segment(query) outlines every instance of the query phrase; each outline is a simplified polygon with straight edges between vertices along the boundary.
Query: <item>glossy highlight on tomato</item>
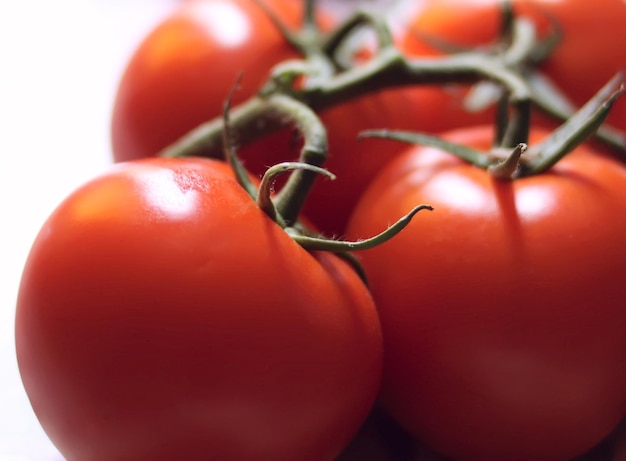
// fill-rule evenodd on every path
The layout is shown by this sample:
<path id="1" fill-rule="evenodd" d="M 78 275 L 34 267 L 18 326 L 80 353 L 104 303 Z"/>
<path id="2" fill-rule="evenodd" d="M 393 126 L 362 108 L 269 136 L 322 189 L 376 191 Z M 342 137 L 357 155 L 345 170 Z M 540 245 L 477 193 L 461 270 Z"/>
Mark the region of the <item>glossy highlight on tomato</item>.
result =
<path id="1" fill-rule="evenodd" d="M 435 211 L 417 217 L 395 238 L 378 247 L 359 253 L 381 320 L 386 351 L 381 401 L 390 414 L 419 441 L 451 460 L 564 460 L 584 453 L 610 433 L 626 415 L 626 287 L 622 281 L 626 268 L 626 220 L 626 167 L 583 144 L 546 173 L 510 181 L 496 180 L 484 170 L 430 147 L 410 146 L 383 170 L 362 197 L 349 224 L 348 238 L 361 238 L 397 219 L 418 203 L 428 203 Z M 445 135 L 445 139 L 483 149 L 490 148 L 492 127 L 486 126 L 456 130 Z M 531 145 L 547 133 L 537 128 L 531 132 Z"/>
<path id="2" fill-rule="evenodd" d="M 114 159 L 120 161 L 155 156 L 159 151 L 202 123 L 221 115 L 224 103 L 240 72 L 243 78 L 232 102 L 233 107 L 255 94 L 268 77 L 270 69 L 280 61 L 300 57 L 271 22 L 264 11 L 250 0 L 190 0 L 177 9 L 148 35 L 133 54 L 119 83 L 112 116 L 112 147 Z M 431 115 L 430 98 L 438 93 L 431 89 L 417 90 L 416 101 L 408 101 L 404 89 L 389 89 L 325 110 L 320 114 L 328 132 L 329 157 L 325 166 L 337 176 L 337 181 L 317 181 L 307 201 L 304 212 L 320 231 L 329 236 L 339 236 L 344 233 L 347 220 L 359 196 L 377 171 L 401 149 L 374 139 L 358 141 L 359 131 L 376 128 L 435 130 L 447 126 Z M 234 135 L 238 154 L 249 171 L 260 176 L 273 164 L 297 159 L 301 141 L 288 130 L 242 145 L 237 144 L 237 131 Z M 296 29 L 301 23 L 301 3 L 288 0 L 274 0 L 266 2 L 269 9 L 277 13 L 287 27 Z M 317 8 L 316 17 L 321 28 L 326 30 L 335 20 L 332 9 Z"/>
<path id="3" fill-rule="evenodd" d="M 222 114 L 224 102 L 241 74 L 241 81 L 232 101 L 233 105 L 243 101 L 256 93 L 274 65 L 286 59 L 294 58 L 299 55 L 284 38 L 268 17 L 264 10 L 251 0 L 190 0 L 182 4 L 148 34 L 132 55 L 118 85 L 112 115 L 111 129 L 113 156 L 116 162 L 152 156 L 200 124 Z M 288 26 L 294 27 L 300 24 L 300 3 L 286 0 L 269 0 L 264 3 Z"/>
<path id="4" fill-rule="evenodd" d="M 253 460 L 264 459 L 333 460 L 359 429 L 376 398 L 382 369 L 382 340 L 378 316 L 368 291 L 350 264 L 330 253 L 305 251 L 259 208 L 235 180 L 225 164 L 213 159 L 149 159 L 121 163 L 76 190 L 49 216 L 34 243 L 23 272 L 16 311 L 16 346 L 20 373 L 32 406 L 46 433 L 68 461 L 207 460 Z"/>

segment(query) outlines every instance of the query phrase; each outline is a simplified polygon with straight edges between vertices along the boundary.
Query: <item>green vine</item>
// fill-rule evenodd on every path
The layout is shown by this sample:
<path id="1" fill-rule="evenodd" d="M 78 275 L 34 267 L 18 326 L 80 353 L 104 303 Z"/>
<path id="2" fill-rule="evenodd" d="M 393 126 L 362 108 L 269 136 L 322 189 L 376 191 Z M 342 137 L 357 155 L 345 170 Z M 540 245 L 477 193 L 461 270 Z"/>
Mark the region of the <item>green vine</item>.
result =
<path id="1" fill-rule="evenodd" d="M 503 2 L 501 32 L 497 41 L 479 49 L 464 49 L 432 39 L 435 44 L 453 51 L 438 57 L 406 57 L 395 45 L 387 22 L 381 16 L 360 10 L 329 32 L 322 32 L 316 23 L 313 0 L 306 0 L 301 28 L 294 31 L 287 29 L 260 0 L 255 0 L 265 11 L 290 44 L 301 53 L 302 58 L 282 62 L 275 66 L 257 95 L 232 108 L 228 97 L 222 116 L 200 125 L 161 152 L 164 157 L 204 156 L 228 159 L 239 181 L 265 212 L 280 225 L 304 248 L 336 252 L 349 258 L 349 252 L 379 245 L 400 231 L 420 210 L 431 209 L 428 205 L 420 205 L 379 235 L 357 242 L 333 240 L 310 232 L 297 218 L 318 175 L 333 176 L 324 169 L 328 148 L 325 128 L 317 114 L 324 110 L 377 91 L 403 86 L 456 83 L 479 86 L 487 84 L 495 88 L 496 118 L 493 150 L 482 152 L 464 146 L 454 145 L 432 135 L 411 132 L 365 131 L 361 137 L 381 137 L 405 142 L 426 144 L 450 151 L 462 159 L 487 170 L 498 179 L 509 180 L 540 173 L 548 169 L 577 145 L 593 135 L 626 158 L 626 138 L 624 133 L 602 125 L 611 107 L 624 90 L 623 75 L 617 75 L 584 106 L 577 111 L 553 84 L 537 70 L 537 64 L 551 52 L 560 37 L 558 27 L 545 39 L 539 40 L 534 24 L 525 18 L 516 16 L 509 2 Z M 304 141 L 298 162 L 282 163 L 269 169 L 258 188 L 252 183 L 237 156 L 232 142 L 235 132 L 239 142 L 243 144 L 286 127 L 296 128 Z M 377 40 L 376 50 L 370 60 L 357 65 L 340 52 L 352 34 L 363 28 L 370 28 Z M 538 145 L 529 146 L 530 118 L 533 106 L 565 122 Z M 289 173 L 286 183 L 276 194 L 271 194 L 275 178 L 282 173 Z M 475 91 L 473 104 L 479 106 L 495 102 L 493 96 L 482 99 Z"/>

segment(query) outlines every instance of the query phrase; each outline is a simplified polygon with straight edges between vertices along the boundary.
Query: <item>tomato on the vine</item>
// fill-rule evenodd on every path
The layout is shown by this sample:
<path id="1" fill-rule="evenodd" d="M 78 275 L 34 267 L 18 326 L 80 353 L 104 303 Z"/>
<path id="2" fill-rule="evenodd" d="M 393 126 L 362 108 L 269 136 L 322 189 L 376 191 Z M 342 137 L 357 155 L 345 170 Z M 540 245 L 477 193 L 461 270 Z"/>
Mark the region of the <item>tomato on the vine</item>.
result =
<path id="1" fill-rule="evenodd" d="M 626 21 L 626 3 L 621 0 L 512 0 L 512 5 L 516 15 L 528 17 L 536 24 L 540 36 L 545 38 L 554 29 L 553 20 L 562 35 L 555 49 L 539 64 L 539 69 L 553 81 L 576 106 L 581 106 L 590 98 L 613 76 L 626 68 L 626 47 L 617 45 L 621 40 L 621 31 Z M 500 29 L 502 1 L 497 0 L 429 0 L 417 12 L 405 31 L 402 49 L 410 55 L 425 56 L 438 55 L 442 53 L 431 41 L 433 39 L 461 47 L 472 47 L 488 45 L 495 40 Z M 464 90 L 457 86 L 448 94 L 442 90 L 440 106 L 444 106 L 449 112 L 450 128 L 463 126 L 468 115 L 463 107 Z M 626 103 L 622 101 L 616 104 L 606 122 L 620 129 L 626 129 Z M 483 111 L 473 119 L 475 123 L 482 121 L 490 122 L 492 111 Z M 462 123 L 454 123 L 457 115 Z"/>
<path id="2" fill-rule="evenodd" d="M 152 156 L 203 122 L 221 115 L 224 103 L 240 72 L 242 76 L 240 88 L 234 93 L 232 105 L 242 102 L 256 93 L 273 65 L 298 55 L 268 18 L 265 12 L 250 0 L 190 0 L 177 9 L 147 36 L 132 56 L 119 84 L 112 116 L 112 145 L 114 160 L 121 161 Z M 328 235 L 343 235 L 348 217 L 360 194 L 380 167 L 401 149 L 373 139 L 358 142 L 357 135 L 363 129 L 380 128 L 435 130 L 439 126 L 437 118 L 430 115 L 429 90 L 414 103 L 409 103 L 402 91 L 392 90 L 366 96 L 327 110 L 322 115 L 329 136 L 329 158 L 326 167 L 338 176 L 337 182 L 318 181 L 308 199 L 304 212 L 321 231 Z M 298 141 L 282 132 L 239 146 L 239 155 L 252 173 L 261 175 L 267 167 L 280 161 L 294 160 L 297 154 Z M 299 25 L 301 4 L 288 0 L 273 0 L 265 3 L 288 27 L 295 28 Z M 335 19 L 324 9 L 316 14 L 321 27 L 325 28 Z M 407 114 L 407 106 L 411 106 L 411 115 Z"/>
<path id="3" fill-rule="evenodd" d="M 321 180 L 315 183 L 303 208 L 303 213 L 327 236 L 344 236 L 346 226 L 351 213 L 359 198 L 379 170 L 402 150 L 401 146 L 373 138 L 358 140 L 359 133 L 364 130 L 374 128 L 410 129 L 422 125 L 417 118 L 407 117 L 402 108 L 407 104 L 403 89 L 398 90 L 394 89 L 367 96 L 328 110 L 321 114 L 321 118 L 328 130 L 329 154 L 325 167 L 338 177 L 335 181 Z"/>
<path id="4" fill-rule="evenodd" d="M 68 460 L 306 460 L 331 460 L 339 454 L 363 422 L 376 397 L 382 368 L 382 340 L 378 316 L 368 291 L 350 264 L 329 252 L 307 252 L 259 208 L 220 161 L 205 159 L 151 159 L 122 163 L 76 190 L 52 213 L 35 240 L 23 272 L 16 312 L 16 344 L 20 373 L 35 412 L 47 434 Z"/>
<path id="5" fill-rule="evenodd" d="M 380 173 L 362 197 L 349 224 L 348 237 L 359 238 L 389 224 L 418 203 L 432 204 L 434 211 L 419 217 L 392 240 L 376 248 L 359 253 L 382 321 L 385 357 L 381 400 L 386 409 L 415 437 L 438 452 L 455 460 L 569 459 L 588 450 L 610 432 L 626 414 L 626 286 L 622 280 L 626 269 L 626 166 L 583 144 L 545 173 L 509 181 L 495 179 L 487 171 L 431 147 L 410 146 Z M 491 125 L 453 131 L 443 137 L 458 143 L 488 150 L 493 137 Z M 531 131 L 531 144 L 547 134 L 541 128 Z"/>
<path id="6" fill-rule="evenodd" d="M 152 156 L 200 124 L 221 115 L 224 102 L 241 73 L 242 78 L 238 89 L 233 95 L 233 104 L 243 101 L 257 92 L 261 83 L 265 81 L 272 66 L 283 60 L 296 57 L 296 52 L 273 24 L 261 7 L 249 0 L 192 0 L 182 4 L 148 34 L 132 55 L 118 85 L 112 115 L 112 152 L 116 162 Z M 295 26 L 300 19 L 298 4 L 287 0 L 270 0 L 265 3 L 288 25 Z"/>

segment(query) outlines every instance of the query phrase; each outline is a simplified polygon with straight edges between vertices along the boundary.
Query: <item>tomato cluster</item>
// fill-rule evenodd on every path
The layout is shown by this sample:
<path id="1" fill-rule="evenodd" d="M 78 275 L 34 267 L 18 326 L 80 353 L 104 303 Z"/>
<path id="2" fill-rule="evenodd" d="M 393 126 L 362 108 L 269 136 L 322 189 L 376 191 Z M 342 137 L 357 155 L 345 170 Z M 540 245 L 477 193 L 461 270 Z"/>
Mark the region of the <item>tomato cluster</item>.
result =
<path id="1" fill-rule="evenodd" d="M 621 99 L 626 49 L 618 44 L 621 24 L 626 24 L 626 3 L 620 0 L 540 0 L 480 1 L 428 0 L 392 28 L 378 15 L 360 11 L 341 21 L 331 7 L 322 12 L 310 1 L 188 0 L 143 39 L 121 77 L 112 115 L 113 167 L 76 190 L 55 209 L 36 238 L 22 276 L 16 312 L 17 355 L 24 387 L 45 432 L 68 460 L 340 460 L 619 460 L 623 456 L 626 407 L 626 252 L 626 106 Z"/>

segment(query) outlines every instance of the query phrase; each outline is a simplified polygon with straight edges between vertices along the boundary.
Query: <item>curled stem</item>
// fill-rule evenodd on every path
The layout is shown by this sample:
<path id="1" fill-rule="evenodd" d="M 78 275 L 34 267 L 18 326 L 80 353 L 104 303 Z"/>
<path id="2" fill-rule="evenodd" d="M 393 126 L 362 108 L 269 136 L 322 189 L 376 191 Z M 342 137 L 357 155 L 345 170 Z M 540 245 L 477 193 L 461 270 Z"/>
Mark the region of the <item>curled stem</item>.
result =
<path id="1" fill-rule="evenodd" d="M 328 149 L 326 129 L 317 115 L 306 105 L 294 99 L 276 95 L 274 97 L 276 106 L 291 122 L 301 134 L 304 140 L 300 153 L 299 162 L 320 167 L 326 162 Z M 284 186 L 276 196 L 275 201 L 276 207 L 279 213 L 285 220 L 289 224 L 296 221 L 310 189 L 319 173 L 315 170 L 299 168 L 291 175 Z"/>
<path id="2" fill-rule="evenodd" d="M 539 8 L 542 15 L 549 21 L 551 29 L 548 35 L 540 40 L 534 48 L 531 55 L 529 57 L 529 64 L 535 66 L 552 54 L 552 53 L 561 41 L 563 37 L 563 31 L 557 18 L 552 14 L 542 8 Z"/>
<path id="3" fill-rule="evenodd" d="M 328 251 L 336 253 L 343 253 L 351 251 L 358 251 L 373 248 L 386 242 L 396 235 L 408 225 L 412 219 L 419 211 L 426 210 L 434 210 L 430 205 L 420 205 L 415 207 L 407 214 L 402 217 L 384 231 L 372 237 L 363 240 L 353 241 L 333 240 L 304 235 L 290 228 L 285 228 L 294 240 L 307 250 L 317 250 Z"/>
<path id="4" fill-rule="evenodd" d="M 272 110 L 272 101 L 265 97 L 253 97 L 245 102 L 232 108 L 229 112 L 229 119 L 232 126 L 239 128 L 238 139 L 240 143 L 245 143 L 269 133 L 277 131 L 286 126 L 284 120 L 274 114 Z M 223 134 L 224 122 L 223 117 L 217 117 L 198 126 L 161 151 L 158 156 L 167 157 L 200 156 L 219 158 L 223 155 Z M 258 122 L 262 119 L 263 123 Z"/>
<path id="5" fill-rule="evenodd" d="M 503 64 L 510 66 L 519 66 L 523 63 L 529 60 L 538 45 L 537 34 L 536 28 L 534 24 L 531 20 L 522 17 L 517 19 L 513 22 L 512 33 L 512 38 L 511 45 L 505 51 L 503 57 Z"/>
<path id="6" fill-rule="evenodd" d="M 273 220 L 283 227 L 285 227 L 285 223 L 282 217 L 277 210 L 273 200 L 272 199 L 273 185 L 277 177 L 287 172 L 302 170 L 306 170 L 316 174 L 323 175 L 333 180 L 335 179 L 335 176 L 327 170 L 307 163 L 297 162 L 284 162 L 271 166 L 264 174 L 259 185 L 256 201 L 259 207 Z"/>
<path id="7" fill-rule="evenodd" d="M 352 33 L 361 28 L 366 27 L 372 30 L 376 38 L 378 50 L 394 46 L 393 38 L 387 23 L 384 18 L 369 11 L 363 10 L 359 10 L 353 14 L 341 24 L 327 37 L 322 45 L 323 50 L 327 56 L 335 56 L 338 49 Z"/>
<path id="8" fill-rule="evenodd" d="M 328 148 L 326 130 L 323 124 L 312 109 L 300 101 L 289 96 L 278 93 L 263 97 L 257 96 L 225 113 L 226 117 L 214 119 L 194 129 L 174 144 L 162 151 L 160 155 L 165 157 L 198 156 L 220 157 L 225 154 L 224 146 L 231 142 L 232 130 L 237 130 L 239 141 L 245 143 L 266 133 L 276 131 L 287 126 L 293 126 L 300 132 L 304 140 L 298 161 L 321 167 L 326 161 Z M 289 178 L 280 193 L 276 195 L 275 203 L 279 214 L 289 223 L 295 222 L 317 173 L 306 169 L 298 169 Z M 234 160 L 233 164 L 238 165 L 231 149 L 225 152 Z M 225 128 L 226 121 L 229 126 Z"/>

